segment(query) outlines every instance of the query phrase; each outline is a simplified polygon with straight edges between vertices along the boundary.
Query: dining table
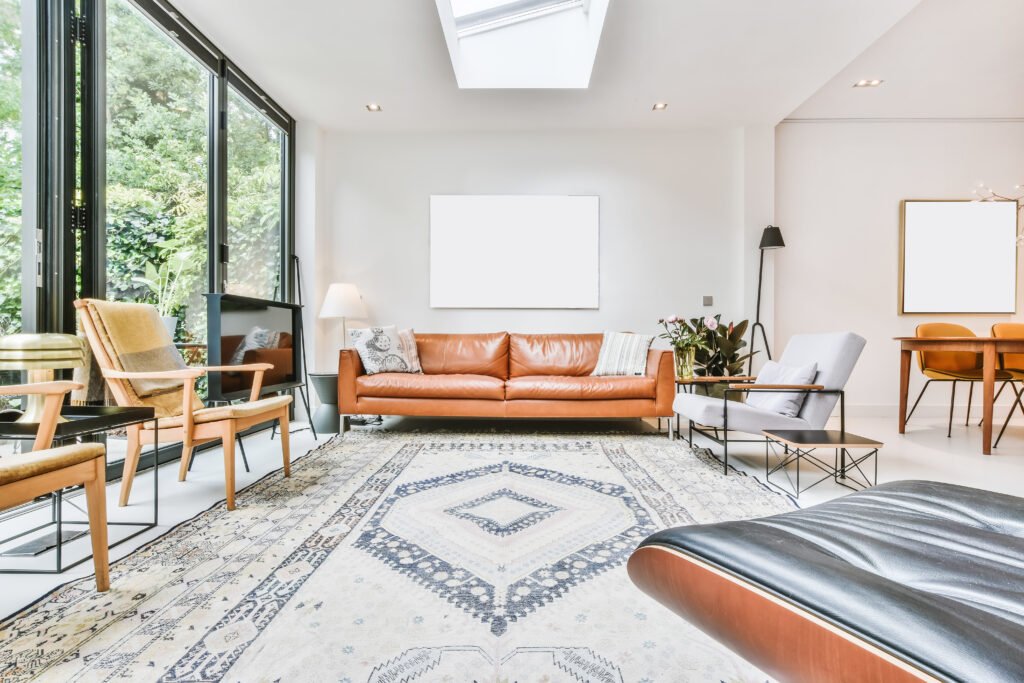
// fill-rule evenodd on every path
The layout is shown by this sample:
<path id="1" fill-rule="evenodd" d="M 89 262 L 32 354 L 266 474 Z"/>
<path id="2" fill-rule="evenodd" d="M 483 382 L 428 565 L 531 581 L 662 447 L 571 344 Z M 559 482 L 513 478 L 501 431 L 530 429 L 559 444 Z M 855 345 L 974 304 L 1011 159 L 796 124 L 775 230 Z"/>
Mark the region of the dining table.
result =
<path id="1" fill-rule="evenodd" d="M 924 351 L 967 352 L 979 353 L 982 357 L 983 389 L 982 451 L 986 456 L 992 453 L 993 411 L 995 394 L 996 374 L 998 368 L 1000 353 L 1024 353 L 1024 339 L 984 337 L 894 337 L 900 344 L 901 357 L 900 363 L 899 434 L 905 433 L 910 372 L 913 352 Z"/>

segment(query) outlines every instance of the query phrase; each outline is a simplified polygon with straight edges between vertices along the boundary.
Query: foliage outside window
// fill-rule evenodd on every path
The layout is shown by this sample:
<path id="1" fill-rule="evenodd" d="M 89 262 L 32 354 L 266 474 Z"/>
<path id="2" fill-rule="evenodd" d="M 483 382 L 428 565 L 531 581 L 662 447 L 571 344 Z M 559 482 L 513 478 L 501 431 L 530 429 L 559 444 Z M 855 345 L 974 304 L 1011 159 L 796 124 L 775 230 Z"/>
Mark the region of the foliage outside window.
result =
<path id="1" fill-rule="evenodd" d="M 230 263 L 228 271 L 228 292 L 259 298 L 281 300 L 281 216 L 282 131 L 260 112 L 233 90 L 229 88 L 228 107 L 228 240 L 230 247 Z"/>
<path id="2" fill-rule="evenodd" d="M 22 57 L 21 0 L 0 0 L 0 336 L 22 331 L 22 153 Z"/>
<path id="3" fill-rule="evenodd" d="M 107 299 L 157 304 L 167 315 L 180 317 L 178 340 L 205 339 L 205 303 L 202 294 L 208 290 L 207 268 L 209 116 L 210 73 L 124 0 L 107 0 L 107 244 L 106 249 Z M 151 288 L 146 281 L 159 273 L 176 278 L 175 288 Z M 168 292 L 169 299 L 158 301 L 158 291 Z"/>

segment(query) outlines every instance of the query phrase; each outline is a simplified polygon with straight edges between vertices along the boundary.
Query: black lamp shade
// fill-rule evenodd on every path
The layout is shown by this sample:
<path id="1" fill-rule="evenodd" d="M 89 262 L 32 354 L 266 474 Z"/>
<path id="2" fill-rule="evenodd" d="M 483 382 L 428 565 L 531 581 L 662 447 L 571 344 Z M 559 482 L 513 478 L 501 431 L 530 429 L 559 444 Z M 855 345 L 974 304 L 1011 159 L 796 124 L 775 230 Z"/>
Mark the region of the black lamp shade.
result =
<path id="1" fill-rule="evenodd" d="M 759 246 L 761 250 L 782 248 L 786 246 L 782 236 L 780 228 L 775 226 L 767 226 L 763 232 Z"/>

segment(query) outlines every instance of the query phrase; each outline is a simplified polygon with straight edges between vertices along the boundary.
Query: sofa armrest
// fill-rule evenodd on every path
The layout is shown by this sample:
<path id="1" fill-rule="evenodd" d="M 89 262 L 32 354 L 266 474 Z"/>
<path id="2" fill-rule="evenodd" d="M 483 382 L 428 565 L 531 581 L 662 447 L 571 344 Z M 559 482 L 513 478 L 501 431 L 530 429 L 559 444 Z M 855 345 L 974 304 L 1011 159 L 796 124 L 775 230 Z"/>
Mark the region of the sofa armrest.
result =
<path id="1" fill-rule="evenodd" d="M 356 387 L 356 379 L 366 372 L 357 352 L 351 349 L 342 349 L 340 353 L 338 387 L 338 405 L 340 414 L 358 414 L 356 407 L 357 400 Z"/>
<path id="2" fill-rule="evenodd" d="M 672 405 L 676 394 L 675 371 L 672 350 L 650 349 L 648 355 L 646 376 L 656 378 L 655 411 L 657 417 L 669 417 L 673 415 Z"/>

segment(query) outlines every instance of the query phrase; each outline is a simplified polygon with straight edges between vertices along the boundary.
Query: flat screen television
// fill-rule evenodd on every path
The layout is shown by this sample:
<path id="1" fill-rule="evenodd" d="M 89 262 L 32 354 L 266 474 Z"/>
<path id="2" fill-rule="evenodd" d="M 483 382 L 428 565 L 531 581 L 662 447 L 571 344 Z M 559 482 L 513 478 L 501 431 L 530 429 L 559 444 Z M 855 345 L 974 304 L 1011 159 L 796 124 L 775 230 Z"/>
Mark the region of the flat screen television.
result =
<path id="1" fill-rule="evenodd" d="M 292 389 L 303 385 L 301 325 L 301 305 L 265 300 L 229 294 L 207 294 L 208 308 L 208 363 L 212 366 L 224 366 L 257 363 L 270 363 L 274 368 L 265 372 L 260 395 Z M 210 372 L 208 382 L 209 399 L 213 401 L 226 401 L 249 398 L 254 377 L 253 372 Z"/>

